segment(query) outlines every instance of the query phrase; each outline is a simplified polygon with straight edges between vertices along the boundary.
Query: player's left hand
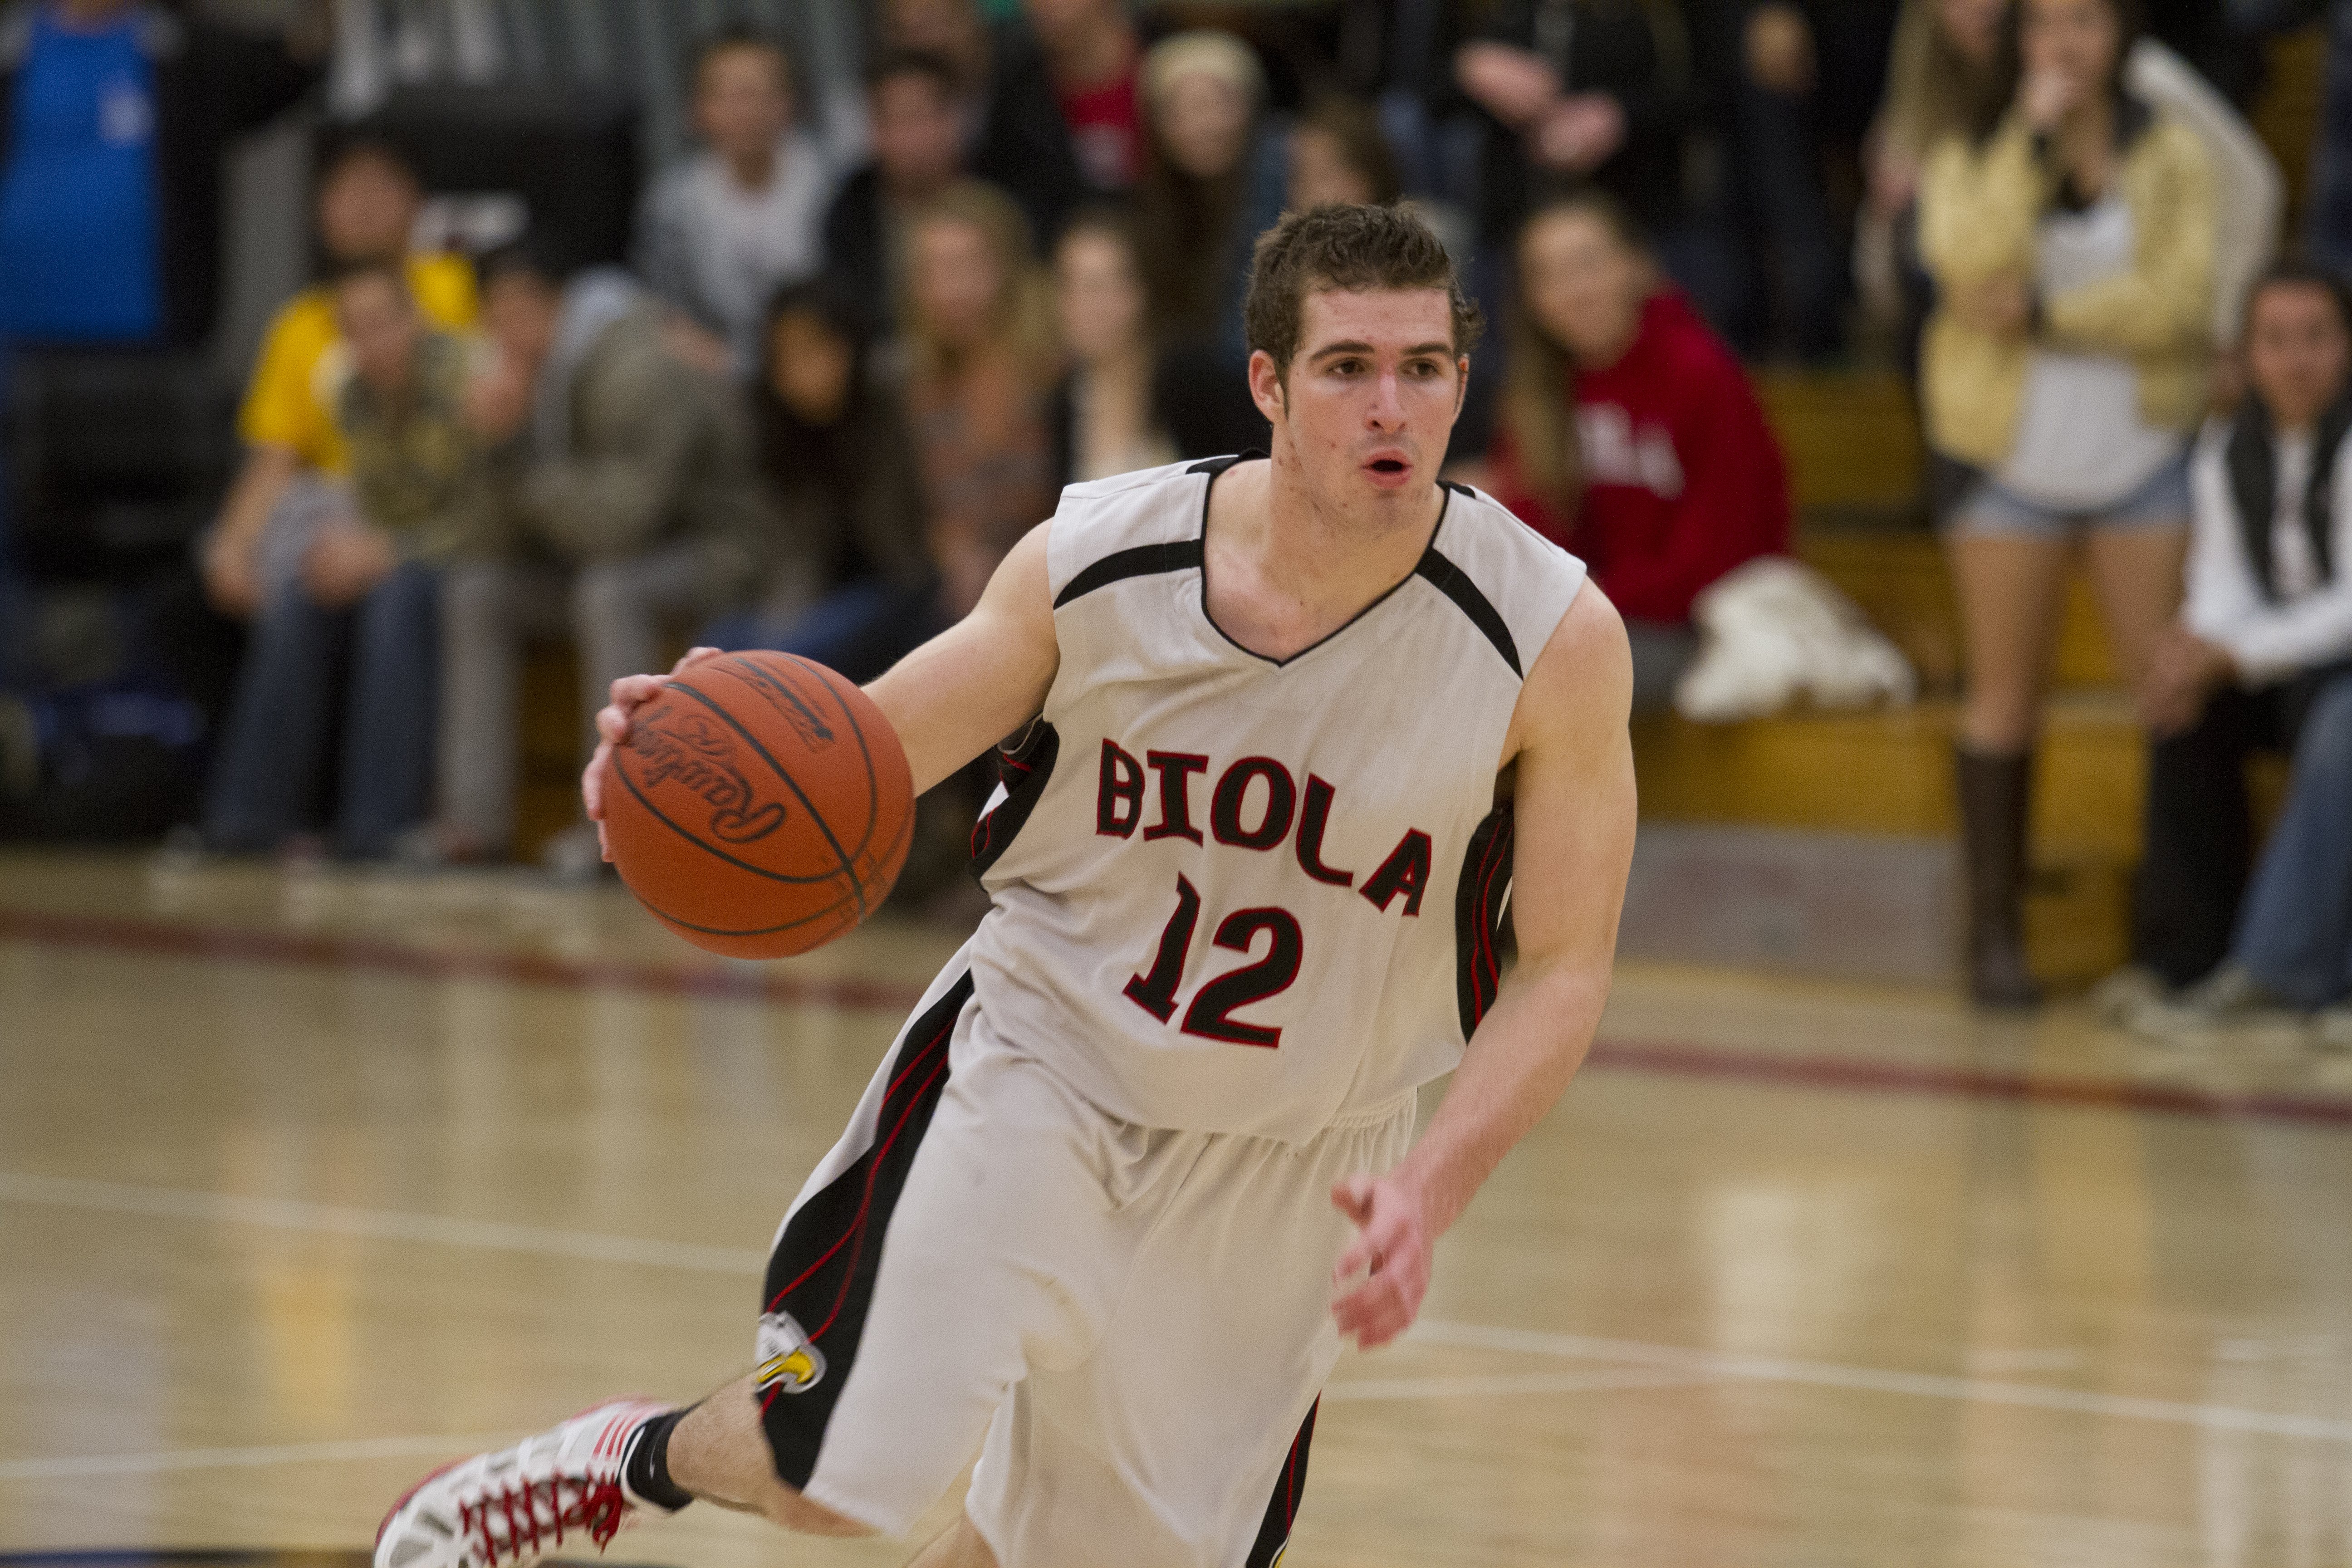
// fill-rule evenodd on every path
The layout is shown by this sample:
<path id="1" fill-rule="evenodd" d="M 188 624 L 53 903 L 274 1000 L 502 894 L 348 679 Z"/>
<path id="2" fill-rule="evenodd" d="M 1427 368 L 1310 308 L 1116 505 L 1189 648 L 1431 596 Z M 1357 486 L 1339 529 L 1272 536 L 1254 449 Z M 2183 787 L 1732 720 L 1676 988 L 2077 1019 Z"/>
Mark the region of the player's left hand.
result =
<path id="1" fill-rule="evenodd" d="M 1434 1237 L 1423 1205 L 1415 1190 L 1393 1178 L 1357 1175 L 1340 1182 L 1332 1190 L 1332 1204 L 1358 1227 L 1360 1233 L 1335 1267 L 1333 1313 L 1341 1334 L 1354 1338 L 1361 1350 L 1376 1349 L 1401 1335 L 1415 1320 L 1430 1282 Z"/>

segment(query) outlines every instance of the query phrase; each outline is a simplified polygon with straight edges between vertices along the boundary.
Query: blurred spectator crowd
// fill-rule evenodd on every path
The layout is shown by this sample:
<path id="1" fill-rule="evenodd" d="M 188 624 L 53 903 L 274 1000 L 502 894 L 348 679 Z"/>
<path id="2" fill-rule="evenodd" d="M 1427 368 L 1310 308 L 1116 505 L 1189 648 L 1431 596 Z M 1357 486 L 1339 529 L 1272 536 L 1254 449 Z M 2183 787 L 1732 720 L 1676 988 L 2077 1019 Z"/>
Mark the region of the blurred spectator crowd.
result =
<path id="1" fill-rule="evenodd" d="M 525 653 L 550 637 L 576 649 L 582 732 L 608 682 L 694 641 L 795 651 L 866 679 L 972 604 L 997 562 L 1068 482 L 1264 444 L 1245 388 L 1239 306 L 1253 238 L 1282 211 L 1326 202 L 1412 202 L 1446 240 L 1499 331 L 1478 357 L 1452 459 L 1534 527 L 1584 556 L 1630 623 L 1641 709 L 1665 707 L 1706 642 L 1694 605 L 1792 544 L 1788 477 L 1742 363 L 1896 363 L 1916 379 L 1969 663 L 1954 762 L 1966 836 L 1971 989 L 1987 1004 L 2031 1003 L 2020 920 L 2040 710 L 2069 563 L 2084 559 L 2155 755 L 2134 969 L 2109 1000 L 2154 1028 L 2273 1005 L 2323 1009 L 2352 992 L 2352 484 L 2339 484 L 2352 342 L 2338 267 L 2352 261 L 2352 16 L 2311 1 L 1937 0 L 352 0 L 216 7 L 145 0 L 10 0 L 0 6 L 0 373 L 10 431 L 0 492 L 0 793 L 21 830 L 192 824 L 210 848 L 459 864 L 513 855 Z M 276 312 L 246 381 L 232 450 L 205 468 L 201 362 L 220 310 L 224 149 L 298 104 L 319 118 L 309 195 L 316 279 Z M 2263 38 L 2326 13 L 2330 51 L 2299 230 L 2287 243 L 2283 173 L 2243 118 L 2262 84 Z M 156 555 L 194 567 L 146 573 L 110 602 L 121 658 L 103 679 L 59 668 L 43 584 Z M 2282 824 L 2257 857 L 2241 764 L 2263 746 L 2295 758 Z M 592 868 L 593 839 L 580 824 L 547 847 L 559 868 Z"/>

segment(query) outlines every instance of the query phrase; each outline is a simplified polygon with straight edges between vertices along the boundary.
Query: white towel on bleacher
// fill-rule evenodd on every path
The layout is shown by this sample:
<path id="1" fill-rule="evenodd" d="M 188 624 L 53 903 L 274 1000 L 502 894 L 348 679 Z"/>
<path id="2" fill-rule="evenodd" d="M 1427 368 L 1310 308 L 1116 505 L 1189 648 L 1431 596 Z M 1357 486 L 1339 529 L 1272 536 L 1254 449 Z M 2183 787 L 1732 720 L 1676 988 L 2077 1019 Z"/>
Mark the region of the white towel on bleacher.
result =
<path id="1" fill-rule="evenodd" d="M 1684 717 L 1706 722 L 1728 722 L 1767 716 L 1805 700 L 1819 710 L 1857 709 L 1885 702 L 1906 705 L 1916 697 L 1916 675 L 1904 656 L 1821 573 L 1787 557 L 1766 557 L 1745 563 L 1704 591 L 1694 604 L 1694 620 L 1703 637 L 1700 652 L 1677 683 L 1674 705 Z"/>

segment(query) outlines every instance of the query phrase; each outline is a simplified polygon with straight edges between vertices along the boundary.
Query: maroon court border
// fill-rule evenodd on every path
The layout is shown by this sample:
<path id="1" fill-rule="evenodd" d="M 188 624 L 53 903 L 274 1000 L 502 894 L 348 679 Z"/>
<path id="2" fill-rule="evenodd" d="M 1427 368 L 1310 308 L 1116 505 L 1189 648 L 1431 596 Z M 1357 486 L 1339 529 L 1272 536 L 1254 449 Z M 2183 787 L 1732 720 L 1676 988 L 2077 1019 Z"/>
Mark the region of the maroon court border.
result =
<path id="1" fill-rule="evenodd" d="M 0 940 L 56 947 L 174 957 L 348 969 L 429 980 L 483 979 L 533 985 L 897 1012 L 911 1010 L 923 992 L 919 986 L 836 977 L 806 977 L 771 966 L 718 969 L 615 959 L 570 960 L 541 954 L 420 947 L 365 938 L 0 909 Z M 1590 1064 L 1608 1069 L 1807 1089 L 1896 1093 L 2222 1118 L 2352 1126 L 2352 1099 L 2276 1093 L 2233 1094 L 2178 1086 L 1657 1042 L 1602 1039 L 1591 1051 Z"/>

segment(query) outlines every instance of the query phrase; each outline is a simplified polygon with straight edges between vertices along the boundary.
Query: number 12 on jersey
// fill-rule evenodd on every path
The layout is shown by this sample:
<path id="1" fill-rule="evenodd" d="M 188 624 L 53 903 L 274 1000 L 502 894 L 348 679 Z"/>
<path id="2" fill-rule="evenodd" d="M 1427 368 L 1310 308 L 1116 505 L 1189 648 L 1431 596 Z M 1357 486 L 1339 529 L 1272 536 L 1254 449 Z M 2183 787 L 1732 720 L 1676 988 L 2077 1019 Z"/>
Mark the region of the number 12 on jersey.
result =
<path id="1" fill-rule="evenodd" d="M 1212 940 L 1214 946 L 1248 955 L 1261 931 L 1272 939 L 1265 957 L 1227 971 L 1202 984 L 1183 1015 L 1181 1029 L 1191 1036 L 1241 1045 L 1274 1048 L 1280 1045 L 1280 1026 L 1255 1024 L 1232 1016 L 1236 1010 L 1282 993 L 1296 981 L 1302 959 L 1303 937 L 1298 922 L 1288 911 L 1273 906 L 1235 910 L 1219 921 Z M 1176 1014 L 1177 996 L 1202 910 L 1201 895 L 1185 876 L 1177 879 L 1177 904 L 1159 939 L 1150 972 L 1130 977 L 1123 994 L 1165 1025 Z"/>

